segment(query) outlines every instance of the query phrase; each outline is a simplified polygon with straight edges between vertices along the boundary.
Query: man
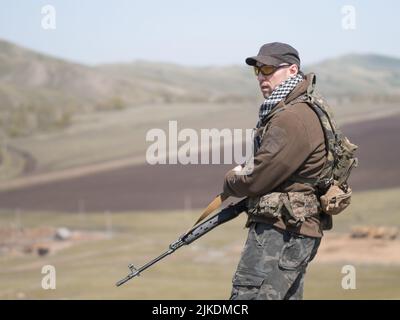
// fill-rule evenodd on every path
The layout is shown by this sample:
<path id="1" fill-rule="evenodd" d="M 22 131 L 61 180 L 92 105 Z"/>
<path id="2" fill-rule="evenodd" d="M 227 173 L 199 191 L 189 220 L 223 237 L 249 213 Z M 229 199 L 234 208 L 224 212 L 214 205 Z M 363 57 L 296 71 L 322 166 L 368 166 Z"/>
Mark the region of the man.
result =
<path id="1" fill-rule="evenodd" d="M 322 236 L 321 211 L 316 188 L 311 182 L 318 178 L 326 160 L 326 149 L 323 129 L 317 115 L 310 106 L 301 100 L 314 83 L 313 75 L 304 75 L 300 70 L 300 58 L 297 50 L 287 44 L 275 42 L 263 45 L 256 56 L 247 58 L 246 63 L 254 68 L 261 91 L 265 99 L 259 110 L 259 119 L 254 138 L 255 148 L 253 171 L 243 174 L 237 174 L 246 168 L 237 167 L 226 174 L 224 184 L 224 193 L 231 196 L 242 197 L 249 197 L 248 206 L 248 220 L 246 225 L 250 230 L 233 280 L 231 299 L 302 299 L 304 276 L 308 263 L 315 257 Z"/>

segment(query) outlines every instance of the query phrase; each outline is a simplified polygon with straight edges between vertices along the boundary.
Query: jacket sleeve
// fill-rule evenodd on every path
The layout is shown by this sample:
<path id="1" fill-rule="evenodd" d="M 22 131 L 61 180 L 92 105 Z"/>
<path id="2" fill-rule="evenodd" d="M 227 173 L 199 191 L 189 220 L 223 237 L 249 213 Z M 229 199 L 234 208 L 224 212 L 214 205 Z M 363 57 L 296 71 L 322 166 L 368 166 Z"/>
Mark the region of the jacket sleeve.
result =
<path id="1" fill-rule="evenodd" d="M 263 195 L 272 191 L 291 176 L 309 156 L 311 152 L 311 146 L 307 131 L 303 123 L 296 114 L 288 110 L 279 113 L 272 119 L 269 127 L 264 136 L 260 148 L 254 157 L 254 164 L 253 169 L 249 174 L 243 175 L 238 174 L 232 170 L 225 175 L 224 186 L 224 193 L 233 196 L 239 197 Z"/>

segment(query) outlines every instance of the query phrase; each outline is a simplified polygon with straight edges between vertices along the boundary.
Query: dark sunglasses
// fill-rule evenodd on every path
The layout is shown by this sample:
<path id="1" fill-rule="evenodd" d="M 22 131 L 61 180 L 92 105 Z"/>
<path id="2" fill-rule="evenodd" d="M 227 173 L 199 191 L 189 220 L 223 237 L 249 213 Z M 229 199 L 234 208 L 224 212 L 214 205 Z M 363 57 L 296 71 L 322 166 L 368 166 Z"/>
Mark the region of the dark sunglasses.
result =
<path id="1" fill-rule="evenodd" d="M 260 66 L 262 67 L 254 66 L 254 71 L 256 76 L 258 76 L 261 71 L 261 73 L 262 75 L 267 76 L 272 74 L 277 70 L 281 68 L 291 66 L 287 64 L 285 65 L 283 65 L 276 67 L 277 66 L 265 65 Z"/>

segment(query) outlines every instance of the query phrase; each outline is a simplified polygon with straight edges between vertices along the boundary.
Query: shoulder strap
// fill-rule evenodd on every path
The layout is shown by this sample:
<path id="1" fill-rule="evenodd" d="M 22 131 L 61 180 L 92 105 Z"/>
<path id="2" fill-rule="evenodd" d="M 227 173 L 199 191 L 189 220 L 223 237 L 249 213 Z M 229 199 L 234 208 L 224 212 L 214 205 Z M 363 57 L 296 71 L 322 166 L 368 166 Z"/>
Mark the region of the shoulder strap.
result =
<path id="1" fill-rule="evenodd" d="M 315 186 L 320 184 L 322 178 L 330 177 L 333 171 L 335 147 L 337 140 L 337 129 L 333 119 L 327 110 L 322 106 L 324 102 L 315 92 L 316 75 L 311 74 L 311 83 L 308 87 L 306 92 L 302 95 L 290 102 L 289 105 L 294 105 L 298 103 L 306 103 L 317 115 L 323 130 L 327 155 L 327 159 L 323 167 L 320 177 L 316 178 L 306 178 L 295 174 L 290 180 Z M 331 181 L 327 181 L 324 183 L 328 183 Z"/>

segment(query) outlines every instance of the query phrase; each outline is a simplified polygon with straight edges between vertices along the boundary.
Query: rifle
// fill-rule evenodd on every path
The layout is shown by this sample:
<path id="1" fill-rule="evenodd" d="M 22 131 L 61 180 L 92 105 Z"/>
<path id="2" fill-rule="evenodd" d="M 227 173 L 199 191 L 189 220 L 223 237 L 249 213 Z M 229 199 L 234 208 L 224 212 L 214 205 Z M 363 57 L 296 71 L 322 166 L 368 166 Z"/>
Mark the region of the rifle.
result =
<path id="1" fill-rule="evenodd" d="M 156 258 L 152 260 L 138 269 L 132 264 L 129 264 L 128 267 L 131 272 L 124 278 L 116 283 L 116 286 L 120 286 L 131 279 L 137 276 L 140 276 L 140 273 L 151 266 L 172 253 L 184 245 L 188 245 L 201 237 L 219 225 L 220 225 L 237 217 L 241 213 L 246 210 L 247 197 L 237 203 L 230 205 L 214 215 L 200 224 L 192 228 L 178 239 L 174 242 L 170 244 L 168 250 L 166 251 Z"/>

